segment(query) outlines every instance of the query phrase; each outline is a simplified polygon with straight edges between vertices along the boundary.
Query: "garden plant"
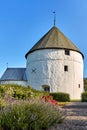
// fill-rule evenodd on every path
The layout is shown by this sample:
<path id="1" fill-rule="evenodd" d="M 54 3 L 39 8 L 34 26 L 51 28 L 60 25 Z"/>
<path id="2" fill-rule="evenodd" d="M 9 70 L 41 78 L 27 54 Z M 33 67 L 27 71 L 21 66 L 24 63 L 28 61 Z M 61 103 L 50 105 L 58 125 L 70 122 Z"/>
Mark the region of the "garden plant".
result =
<path id="1" fill-rule="evenodd" d="M 0 87 L 0 102 L 1 100 L 0 107 L 0 130 L 46 130 L 52 126 L 53 126 L 62 122 L 64 119 L 66 115 L 64 111 L 60 108 L 57 101 L 53 99 L 54 98 L 47 93 L 37 91 L 32 89 L 33 88 L 27 87 L 29 88 L 24 88 L 23 86 L 7 85 L 6 85 Z M 8 86 L 8 88 L 6 87 Z"/>

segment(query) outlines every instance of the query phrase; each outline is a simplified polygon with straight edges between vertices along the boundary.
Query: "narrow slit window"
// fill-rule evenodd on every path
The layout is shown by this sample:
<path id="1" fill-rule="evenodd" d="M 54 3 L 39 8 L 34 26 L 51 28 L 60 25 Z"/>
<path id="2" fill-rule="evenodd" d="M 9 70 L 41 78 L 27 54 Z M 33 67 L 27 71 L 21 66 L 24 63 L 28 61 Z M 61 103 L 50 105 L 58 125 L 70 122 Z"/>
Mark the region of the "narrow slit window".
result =
<path id="1" fill-rule="evenodd" d="M 70 51 L 69 50 L 65 50 L 65 55 L 70 55 Z"/>
<path id="2" fill-rule="evenodd" d="M 78 84 L 78 88 L 80 88 L 80 84 Z"/>
<path id="3" fill-rule="evenodd" d="M 68 66 L 66 64 L 64 67 L 64 71 L 68 71 Z"/>

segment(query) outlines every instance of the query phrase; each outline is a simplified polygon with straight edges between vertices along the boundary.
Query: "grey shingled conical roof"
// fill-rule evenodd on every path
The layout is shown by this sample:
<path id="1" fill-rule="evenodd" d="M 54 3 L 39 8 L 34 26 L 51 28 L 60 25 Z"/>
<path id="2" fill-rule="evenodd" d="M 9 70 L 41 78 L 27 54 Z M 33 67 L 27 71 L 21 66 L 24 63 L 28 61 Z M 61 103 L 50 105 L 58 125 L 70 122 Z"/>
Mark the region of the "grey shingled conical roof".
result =
<path id="1" fill-rule="evenodd" d="M 53 26 L 39 41 L 33 46 L 25 56 L 27 59 L 27 55 L 32 52 L 37 50 L 46 49 L 67 49 L 76 51 L 82 54 L 83 57 L 83 55 L 77 47 L 63 34 L 57 27 Z"/>

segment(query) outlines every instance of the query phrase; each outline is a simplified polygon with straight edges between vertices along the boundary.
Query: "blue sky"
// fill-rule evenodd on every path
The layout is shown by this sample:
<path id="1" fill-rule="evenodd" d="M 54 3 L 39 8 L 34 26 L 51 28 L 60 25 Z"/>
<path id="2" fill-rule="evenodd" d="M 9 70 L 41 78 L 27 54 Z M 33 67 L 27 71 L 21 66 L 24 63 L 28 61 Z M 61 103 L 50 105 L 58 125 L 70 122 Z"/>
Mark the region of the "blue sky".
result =
<path id="1" fill-rule="evenodd" d="M 74 43 L 80 50 L 84 55 L 85 59 L 84 60 L 84 76 L 87 77 L 87 0 L 0 0 L 0 76 L 2 75 L 6 68 L 8 62 L 8 67 L 26 67 L 26 62 L 25 55 L 38 40 L 53 26 L 53 11 L 57 12 L 56 13 L 56 26 Z"/>

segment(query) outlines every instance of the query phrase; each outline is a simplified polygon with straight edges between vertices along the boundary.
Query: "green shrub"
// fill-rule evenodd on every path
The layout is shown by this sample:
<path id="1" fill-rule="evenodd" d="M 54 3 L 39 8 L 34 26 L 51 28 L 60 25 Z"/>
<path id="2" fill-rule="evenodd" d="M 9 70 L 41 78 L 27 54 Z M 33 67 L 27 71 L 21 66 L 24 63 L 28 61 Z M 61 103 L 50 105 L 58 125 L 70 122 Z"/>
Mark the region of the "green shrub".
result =
<path id="1" fill-rule="evenodd" d="M 84 78 L 84 90 L 87 91 L 87 78 Z"/>
<path id="2" fill-rule="evenodd" d="M 0 99 L 0 109 L 6 106 L 6 103 L 5 98 L 4 100 L 1 96 Z"/>
<path id="3" fill-rule="evenodd" d="M 28 88 L 25 87 L 20 85 L 8 84 L 4 84 L 6 85 L 0 85 L 0 94 L 3 98 L 8 95 L 10 97 L 18 99 L 25 99 L 30 98 L 31 94 L 31 91 L 28 91 Z"/>
<path id="4" fill-rule="evenodd" d="M 53 104 L 49 103 L 45 103 L 41 101 L 33 100 L 29 101 L 19 101 L 15 103 L 14 104 L 7 107 L 4 107 L 0 112 L 0 124 L 1 128 L 3 128 L 5 130 L 34 130 L 38 130 L 45 129 L 45 130 L 50 127 L 54 125 L 62 122 L 65 117 L 65 116 L 64 112 L 60 110 L 58 106 L 54 106 Z"/>
<path id="5" fill-rule="evenodd" d="M 83 102 L 87 102 L 87 91 L 85 92 L 83 92 L 81 96 L 82 103 Z"/>
<path id="6" fill-rule="evenodd" d="M 44 95 L 48 95 L 48 93 L 47 92 L 43 92 L 38 90 L 36 90 L 30 87 L 31 86 L 26 87 L 19 85 L 10 84 L 6 84 L 4 85 L 0 85 L 0 96 L 4 98 L 6 96 L 7 96 L 18 99 L 22 99 L 35 98 L 39 98 Z"/>
<path id="7" fill-rule="evenodd" d="M 51 97 L 52 95 L 54 100 L 55 98 L 55 100 L 63 102 L 70 101 L 70 97 L 69 94 L 60 92 L 56 93 L 50 93 Z"/>
<path id="8" fill-rule="evenodd" d="M 0 85 L 0 97 L 4 97 L 5 95 L 5 90 L 6 92 L 5 87 L 4 85 Z"/>

